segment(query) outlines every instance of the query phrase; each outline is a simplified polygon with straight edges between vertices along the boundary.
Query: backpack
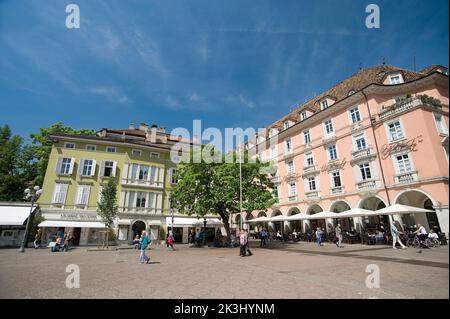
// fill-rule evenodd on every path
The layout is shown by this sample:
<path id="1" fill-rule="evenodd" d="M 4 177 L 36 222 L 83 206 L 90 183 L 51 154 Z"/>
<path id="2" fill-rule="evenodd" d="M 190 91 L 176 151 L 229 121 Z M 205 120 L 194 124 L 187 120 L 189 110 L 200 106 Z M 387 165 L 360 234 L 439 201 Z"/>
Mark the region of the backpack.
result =
<path id="1" fill-rule="evenodd" d="M 169 245 L 170 244 L 173 244 L 174 240 L 173 237 L 168 237 L 167 241 Z"/>

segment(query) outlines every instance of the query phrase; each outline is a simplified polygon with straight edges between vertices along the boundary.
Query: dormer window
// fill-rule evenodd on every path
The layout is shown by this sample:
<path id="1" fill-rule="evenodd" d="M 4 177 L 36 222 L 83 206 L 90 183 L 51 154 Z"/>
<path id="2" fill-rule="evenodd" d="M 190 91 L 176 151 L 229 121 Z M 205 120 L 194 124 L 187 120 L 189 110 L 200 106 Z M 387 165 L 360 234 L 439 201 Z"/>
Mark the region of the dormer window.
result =
<path id="1" fill-rule="evenodd" d="M 403 79 L 401 74 L 399 73 L 395 73 L 397 74 L 393 74 L 389 75 L 390 84 L 395 85 L 395 84 L 399 84 L 403 83 Z"/>
<path id="2" fill-rule="evenodd" d="M 354 94 L 356 92 L 354 90 L 350 90 L 347 95 L 348 96 L 350 96 Z"/>
<path id="3" fill-rule="evenodd" d="M 300 120 L 302 121 L 306 119 L 307 118 L 307 114 L 306 111 L 302 111 L 304 112 L 301 112 L 300 116 Z"/>
<path id="4" fill-rule="evenodd" d="M 329 104 L 328 106 L 328 101 L 329 100 L 325 99 L 321 101 L 320 102 L 321 110 L 323 110 L 327 108 L 328 108 Z"/>
<path id="5" fill-rule="evenodd" d="M 289 121 L 285 121 L 283 125 L 284 129 L 285 130 L 289 128 Z"/>

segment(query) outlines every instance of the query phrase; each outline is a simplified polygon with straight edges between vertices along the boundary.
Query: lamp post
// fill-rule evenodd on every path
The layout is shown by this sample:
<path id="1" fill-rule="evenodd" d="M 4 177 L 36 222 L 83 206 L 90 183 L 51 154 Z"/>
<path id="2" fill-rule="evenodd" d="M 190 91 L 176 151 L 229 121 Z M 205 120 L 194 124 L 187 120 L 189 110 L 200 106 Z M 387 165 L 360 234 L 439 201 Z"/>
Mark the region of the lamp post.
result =
<path id="1" fill-rule="evenodd" d="M 27 241 L 28 234 L 30 222 L 32 214 L 34 208 L 34 204 L 42 193 L 42 188 L 41 190 L 39 186 L 34 186 L 32 190 L 27 188 L 24 192 L 25 192 L 25 196 L 26 200 L 31 198 L 31 206 L 25 230 L 25 232 L 21 245 L 19 252 L 24 252 Z"/>
<path id="2" fill-rule="evenodd" d="M 203 244 L 207 243 L 206 242 L 206 227 L 207 221 L 205 216 L 204 218 L 204 223 L 203 221 L 204 225 L 204 229 L 203 240 Z"/>

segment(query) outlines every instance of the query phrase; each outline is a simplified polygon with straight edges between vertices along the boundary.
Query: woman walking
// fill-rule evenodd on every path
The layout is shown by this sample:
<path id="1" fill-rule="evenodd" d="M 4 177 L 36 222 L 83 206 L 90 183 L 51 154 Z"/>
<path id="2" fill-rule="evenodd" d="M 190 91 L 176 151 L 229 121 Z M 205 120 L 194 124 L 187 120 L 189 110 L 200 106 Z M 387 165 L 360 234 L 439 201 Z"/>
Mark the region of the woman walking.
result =
<path id="1" fill-rule="evenodd" d="M 148 264 L 150 260 L 150 259 L 146 254 L 146 250 L 149 244 L 150 244 L 150 240 L 145 230 L 142 231 L 141 239 L 142 239 L 140 247 L 140 257 L 139 262 L 142 264 L 144 264 L 144 262 Z"/>

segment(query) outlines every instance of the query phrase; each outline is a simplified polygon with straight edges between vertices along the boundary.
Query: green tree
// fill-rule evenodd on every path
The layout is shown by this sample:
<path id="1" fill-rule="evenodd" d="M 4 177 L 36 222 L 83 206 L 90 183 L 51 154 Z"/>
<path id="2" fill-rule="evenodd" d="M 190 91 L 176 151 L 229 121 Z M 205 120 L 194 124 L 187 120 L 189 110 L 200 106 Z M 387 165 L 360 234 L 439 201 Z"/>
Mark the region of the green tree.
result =
<path id="1" fill-rule="evenodd" d="M 20 136 L 16 135 L 13 136 L 11 130 L 8 125 L 0 127 L 0 200 L 5 201 L 19 201 L 24 199 L 24 190 L 26 187 L 23 176 L 23 170 L 21 166 L 23 161 L 21 157 L 23 149 L 23 140 Z"/>
<path id="2" fill-rule="evenodd" d="M 173 189 L 171 195 L 172 204 L 180 213 L 202 217 L 208 214 L 215 214 L 221 216 L 227 235 L 230 236 L 229 215 L 240 212 L 240 185 L 238 156 L 235 152 L 231 154 L 233 163 L 225 163 L 225 155 L 216 156 L 220 161 L 211 162 L 202 160 L 199 164 L 192 161 L 199 155 L 191 152 L 189 163 L 181 163 L 177 169 L 177 176 L 178 182 Z M 243 209 L 249 211 L 265 209 L 273 205 L 276 201 L 272 191 L 274 186 L 269 177 L 264 171 L 268 169 L 269 163 L 257 160 L 253 163 L 248 160 L 248 152 L 243 153 L 242 168 Z M 215 149 L 210 149 L 213 154 Z M 203 153 L 206 148 L 202 147 Z"/>
<path id="3" fill-rule="evenodd" d="M 105 224 L 105 230 L 109 230 L 108 234 L 112 232 L 110 229 L 113 224 L 114 220 L 117 216 L 118 212 L 117 199 L 117 182 L 114 177 L 110 177 L 106 185 L 105 185 L 102 190 L 100 203 L 99 201 L 97 210 L 102 220 Z M 109 235 L 108 238 L 112 238 Z"/>
<path id="4" fill-rule="evenodd" d="M 33 178 L 32 183 L 42 186 L 48 164 L 50 154 L 53 143 L 49 135 L 94 135 L 95 131 L 91 129 L 74 129 L 69 126 L 65 126 L 62 122 L 58 122 L 47 128 L 41 128 L 39 133 L 30 135 L 32 144 L 27 146 L 24 152 L 23 160 L 28 162 L 27 167 L 33 171 L 35 175 L 33 176 L 30 174 L 29 178 Z"/>

